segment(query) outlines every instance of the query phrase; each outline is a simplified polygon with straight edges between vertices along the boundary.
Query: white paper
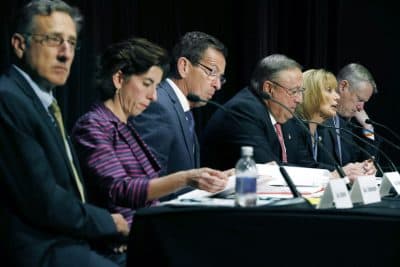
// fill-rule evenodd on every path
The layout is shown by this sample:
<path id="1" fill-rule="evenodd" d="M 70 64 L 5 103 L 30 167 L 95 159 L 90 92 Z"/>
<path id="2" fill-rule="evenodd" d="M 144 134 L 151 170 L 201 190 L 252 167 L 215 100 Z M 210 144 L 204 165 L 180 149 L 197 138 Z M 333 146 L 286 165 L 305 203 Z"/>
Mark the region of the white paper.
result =
<path id="1" fill-rule="evenodd" d="M 330 171 L 325 169 L 311 168 L 298 167 L 290 166 L 286 166 L 284 167 L 295 185 L 298 186 L 326 186 L 326 185 L 331 177 Z M 279 170 L 279 166 L 275 165 L 263 164 L 257 164 L 259 176 L 271 176 L 272 178 L 268 185 L 285 186 L 287 185 L 284 179 Z"/>

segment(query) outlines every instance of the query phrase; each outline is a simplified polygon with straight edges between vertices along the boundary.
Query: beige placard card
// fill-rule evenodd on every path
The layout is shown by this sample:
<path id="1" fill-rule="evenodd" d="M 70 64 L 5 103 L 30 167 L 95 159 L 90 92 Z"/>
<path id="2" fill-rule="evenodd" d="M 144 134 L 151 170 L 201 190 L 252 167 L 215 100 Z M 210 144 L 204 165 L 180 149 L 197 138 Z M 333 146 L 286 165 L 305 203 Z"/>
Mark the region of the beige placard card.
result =
<path id="1" fill-rule="evenodd" d="M 379 192 L 379 189 L 376 183 L 376 180 L 374 176 L 360 176 L 358 177 L 357 177 L 352 187 L 350 194 L 351 199 L 353 203 L 369 204 L 372 203 L 380 202 L 381 200 Z"/>
<path id="2" fill-rule="evenodd" d="M 333 179 L 329 180 L 326 188 L 318 206 L 316 207 L 319 209 L 336 208 L 340 209 L 349 208 L 353 207 L 350 196 L 345 184 L 344 179 Z"/>
<path id="3" fill-rule="evenodd" d="M 388 195 L 389 195 L 390 191 L 392 187 L 394 188 L 397 194 L 400 194 L 400 176 L 398 172 L 385 172 L 383 176 L 380 187 L 380 194 L 382 197 Z"/>

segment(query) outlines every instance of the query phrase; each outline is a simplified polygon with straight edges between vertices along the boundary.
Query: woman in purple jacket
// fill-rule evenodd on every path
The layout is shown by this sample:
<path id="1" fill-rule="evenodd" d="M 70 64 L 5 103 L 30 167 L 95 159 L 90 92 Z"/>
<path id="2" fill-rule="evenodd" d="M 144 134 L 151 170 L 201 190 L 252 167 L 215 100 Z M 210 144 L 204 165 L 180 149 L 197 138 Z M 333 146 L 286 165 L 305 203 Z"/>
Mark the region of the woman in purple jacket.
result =
<path id="1" fill-rule="evenodd" d="M 94 104 L 90 111 L 82 116 L 77 122 L 73 130 L 73 136 L 86 181 L 90 201 L 96 204 L 107 208 L 111 211 L 122 214 L 131 225 L 134 213 L 137 208 L 150 206 L 156 203 L 159 198 L 189 185 L 211 192 L 221 191 L 225 187 L 227 180 L 227 174 L 213 169 L 204 168 L 182 171 L 166 176 L 157 178 L 160 167 L 157 160 L 135 130 L 135 126 L 127 119 L 131 116 L 135 116 L 143 112 L 152 101 L 156 101 L 157 95 L 156 88 L 168 70 L 168 57 L 164 49 L 144 39 L 138 38 L 133 38 L 122 42 L 111 45 L 101 57 L 97 80 L 97 84 L 101 97 L 101 102 Z"/>

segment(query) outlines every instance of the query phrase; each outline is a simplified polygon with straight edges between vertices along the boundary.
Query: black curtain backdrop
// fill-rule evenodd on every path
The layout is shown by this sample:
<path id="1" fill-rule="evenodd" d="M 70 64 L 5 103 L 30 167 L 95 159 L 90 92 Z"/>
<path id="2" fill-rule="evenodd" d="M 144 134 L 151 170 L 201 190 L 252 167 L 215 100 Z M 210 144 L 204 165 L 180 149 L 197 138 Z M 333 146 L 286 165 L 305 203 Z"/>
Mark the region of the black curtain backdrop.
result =
<path id="1" fill-rule="evenodd" d="M 110 43 L 134 36 L 141 36 L 157 43 L 170 50 L 181 35 L 188 31 L 199 30 L 214 35 L 227 45 L 229 52 L 226 71 L 227 83 L 215 96 L 214 100 L 223 103 L 248 84 L 252 70 L 259 59 L 273 53 L 283 53 L 296 60 L 306 68 L 325 68 L 335 73 L 344 65 L 351 62 L 357 62 L 366 66 L 372 73 L 377 83 L 379 93 L 371 98 L 366 107 L 371 119 L 387 125 L 396 132 L 400 132 L 400 126 L 397 119 L 400 111 L 399 99 L 397 70 L 400 42 L 398 27 L 400 19 L 394 2 L 372 0 L 368 1 L 344 0 L 274 0 L 254 1 L 205 0 L 199 1 L 170 0 L 158 1 L 132 0 L 66 0 L 72 5 L 79 7 L 85 17 L 85 24 L 80 36 L 82 44 L 81 50 L 77 52 L 70 78 L 66 86 L 57 89 L 56 94 L 61 106 L 67 127 L 70 130 L 77 118 L 84 113 L 97 98 L 97 94 L 92 85 L 95 67 L 96 58 Z M 10 38 L 13 29 L 12 24 L 17 9 L 28 1 L 20 0 L 5 0 L 0 11 L 0 69 L 4 70 L 9 64 L 11 55 Z M 195 110 L 198 134 L 200 134 L 210 116 L 215 109 L 212 105 Z M 395 164 L 399 165 L 400 153 L 394 148 L 383 144 L 383 148 L 392 158 Z M 400 141 L 395 139 L 383 129 L 376 128 L 377 132 L 400 144 Z"/>

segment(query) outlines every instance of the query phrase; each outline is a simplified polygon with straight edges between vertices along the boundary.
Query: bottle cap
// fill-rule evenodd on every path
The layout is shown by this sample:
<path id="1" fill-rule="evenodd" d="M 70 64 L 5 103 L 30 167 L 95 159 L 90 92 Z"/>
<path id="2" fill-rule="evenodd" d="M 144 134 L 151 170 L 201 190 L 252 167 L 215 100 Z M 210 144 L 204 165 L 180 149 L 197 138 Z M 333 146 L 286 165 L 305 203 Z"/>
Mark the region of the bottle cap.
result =
<path id="1" fill-rule="evenodd" d="M 241 155 L 244 156 L 253 156 L 253 147 L 251 146 L 242 146 L 241 149 Z"/>

